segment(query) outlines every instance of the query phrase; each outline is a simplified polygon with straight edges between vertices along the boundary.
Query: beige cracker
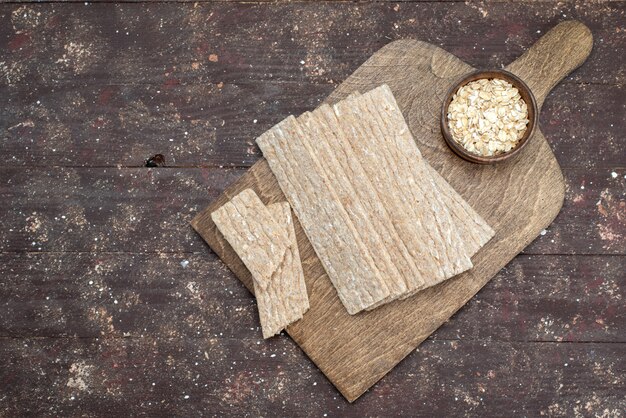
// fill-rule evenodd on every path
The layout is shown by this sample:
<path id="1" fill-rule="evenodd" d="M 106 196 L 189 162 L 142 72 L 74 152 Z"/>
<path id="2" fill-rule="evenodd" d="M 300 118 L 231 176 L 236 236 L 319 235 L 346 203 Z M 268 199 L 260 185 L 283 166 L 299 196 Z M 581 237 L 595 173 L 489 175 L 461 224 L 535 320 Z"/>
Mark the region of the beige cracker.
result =
<path id="1" fill-rule="evenodd" d="M 460 241 L 456 227 L 451 221 L 448 209 L 442 202 L 436 192 L 429 172 L 403 120 L 392 123 L 382 122 L 380 115 L 384 107 L 392 107 L 386 97 L 380 94 L 383 88 L 379 88 L 354 99 L 341 102 L 333 107 L 339 118 L 346 121 L 343 125 L 355 133 L 351 139 L 351 145 L 356 155 L 356 162 L 364 167 L 373 183 L 382 191 L 394 190 L 394 193 L 384 193 L 384 202 L 389 205 L 399 223 L 396 229 L 402 236 L 418 266 L 418 270 L 409 284 L 410 291 L 419 290 L 439 282 L 471 267 L 471 263 Z"/>
<path id="2" fill-rule="evenodd" d="M 327 175 L 321 167 L 318 159 L 308 151 L 302 141 L 308 141 L 294 117 L 289 117 L 261 136 L 257 140 L 280 186 L 295 212 L 305 232 L 335 287 L 342 302 L 350 314 L 354 314 L 376 303 L 389 295 L 389 290 L 358 229 L 337 194 Z"/>
<path id="3" fill-rule="evenodd" d="M 268 338 L 278 333 L 288 325 L 300 319 L 309 307 L 308 298 L 297 245 L 290 208 L 287 202 L 278 203 L 266 207 L 251 189 L 246 189 L 210 215 L 218 228 L 252 274 L 260 319 L 264 338 Z"/>

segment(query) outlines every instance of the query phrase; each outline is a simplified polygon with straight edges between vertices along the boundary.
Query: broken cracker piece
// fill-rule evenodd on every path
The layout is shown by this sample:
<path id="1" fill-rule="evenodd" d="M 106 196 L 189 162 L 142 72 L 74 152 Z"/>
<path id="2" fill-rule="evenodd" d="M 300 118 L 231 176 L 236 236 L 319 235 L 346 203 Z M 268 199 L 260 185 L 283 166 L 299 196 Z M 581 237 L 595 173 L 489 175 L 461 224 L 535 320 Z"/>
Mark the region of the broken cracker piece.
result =
<path id="1" fill-rule="evenodd" d="M 275 274 L 267 287 L 258 289 L 255 286 L 255 293 L 265 339 L 278 333 L 288 325 L 302 318 L 303 314 L 309 309 L 309 301 L 296 238 L 290 206 L 287 202 L 282 202 L 267 206 L 274 218 L 279 224 L 284 225 L 288 235 L 289 244 L 286 250 L 284 263 Z"/>
<path id="2" fill-rule="evenodd" d="M 243 262 L 260 284 L 265 285 L 273 273 L 283 261 L 286 245 L 288 239 L 285 229 L 276 223 L 266 206 L 260 200 L 254 191 L 247 188 L 211 214 L 213 220 L 226 239 L 240 256 Z"/>
<path id="3" fill-rule="evenodd" d="M 252 274 L 255 294 L 264 338 L 268 338 L 279 333 L 288 325 L 300 319 L 309 307 L 308 297 L 297 244 L 291 211 L 287 202 L 273 204 L 266 207 L 251 189 L 246 189 L 210 215 L 217 227 Z"/>

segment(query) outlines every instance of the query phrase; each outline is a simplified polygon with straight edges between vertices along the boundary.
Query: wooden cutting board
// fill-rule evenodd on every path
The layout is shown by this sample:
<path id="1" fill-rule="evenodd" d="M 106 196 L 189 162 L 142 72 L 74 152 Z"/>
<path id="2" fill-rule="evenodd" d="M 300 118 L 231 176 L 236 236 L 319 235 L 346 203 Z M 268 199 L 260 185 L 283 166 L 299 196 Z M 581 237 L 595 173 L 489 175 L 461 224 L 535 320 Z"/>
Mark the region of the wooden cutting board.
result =
<path id="1" fill-rule="evenodd" d="M 422 153 L 432 166 L 483 216 L 496 232 L 495 237 L 473 257 L 473 269 L 405 300 L 393 302 L 375 310 L 351 316 L 347 313 L 300 226 L 296 221 L 298 241 L 311 307 L 303 319 L 288 328 L 288 333 L 349 401 L 353 401 L 380 379 L 459 309 L 545 228 L 551 223 L 560 210 L 564 197 L 564 182 L 560 168 L 540 128 L 516 160 L 494 166 L 481 166 L 463 161 L 449 150 L 441 135 L 439 122 L 440 108 L 445 94 L 457 78 L 475 69 L 445 51 L 428 43 L 412 40 L 399 40 L 386 45 L 359 68 L 326 100 L 335 103 L 355 91 L 365 92 L 384 83 L 391 88 Z M 592 36 L 587 27 L 578 22 L 563 22 L 545 35 L 522 56 L 506 68 L 524 80 L 532 90 L 540 107 L 551 89 L 568 74 L 584 62 L 592 49 Z M 252 293 L 251 275 L 217 230 L 209 214 L 243 189 L 252 187 L 266 204 L 286 200 L 265 160 L 261 159 L 253 167 L 192 221 L 192 225 Z"/>

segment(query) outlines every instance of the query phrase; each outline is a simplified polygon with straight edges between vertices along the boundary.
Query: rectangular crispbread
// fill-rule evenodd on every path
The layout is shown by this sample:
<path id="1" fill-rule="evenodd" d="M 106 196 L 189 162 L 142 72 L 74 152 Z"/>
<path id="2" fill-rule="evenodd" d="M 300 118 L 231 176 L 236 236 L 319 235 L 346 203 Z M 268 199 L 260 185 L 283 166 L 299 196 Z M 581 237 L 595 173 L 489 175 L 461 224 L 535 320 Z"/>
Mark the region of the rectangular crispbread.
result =
<path id="1" fill-rule="evenodd" d="M 389 295 L 389 290 L 354 223 L 343 204 L 337 197 L 337 193 L 316 158 L 307 151 L 302 141 L 307 141 L 294 117 L 289 117 L 256 139 L 284 193 L 296 214 L 316 253 L 324 265 L 326 272 L 338 291 L 338 295 L 349 313 L 356 313 L 376 303 Z"/>
<path id="2" fill-rule="evenodd" d="M 415 145 L 414 149 L 418 157 L 424 161 L 427 170 L 434 182 L 436 194 L 441 198 L 444 206 L 448 209 L 460 236 L 460 241 L 465 247 L 471 257 L 494 236 L 495 232 L 487 223 L 434 168 L 427 163 L 421 155 L 419 148 Z M 404 118 L 391 91 L 388 86 L 384 85 L 374 90 L 382 97 L 381 102 L 387 103 L 389 107 L 382 108 L 390 122 L 398 126 L 402 125 L 408 134 L 402 137 L 406 140 L 415 143 Z"/>
<path id="3" fill-rule="evenodd" d="M 353 164 L 359 165 L 364 169 L 379 191 L 381 201 L 397 223 L 390 226 L 400 235 L 405 247 L 411 254 L 417 267 L 411 274 L 405 277 L 408 288 L 406 292 L 393 294 L 373 307 L 380 305 L 438 283 L 471 267 L 471 263 L 460 242 L 457 231 L 451 223 L 449 214 L 432 187 L 430 175 L 426 169 L 424 160 L 416 157 L 418 152 L 415 143 L 400 142 L 399 139 L 408 132 L 401 124 L 382 124 L 379 120 L 380 109 L 374 108 L 368 102 L 373 102 L 380 106 L 391 106 L 380 98 L 376 98 L 379 88 L 367 94 L 345 100 L 332 107 L 350 141 L 343 146 L 351 148 L 354 156 Z M 325 112 L 324 105 L 315 112 Z M 399 247 L 389 249 L 397 254 Z M 385 192 L 394 189 L 394 194 Z"/>
<path id="4" fill-rule="evenodd" d="M 382 86 L 363 95 L 356 100 L 360 105 L 354 109 L 354 116 L 365 113 L 371 117 L 358 119 L 359 123 L 370 127 L 371 135 L 365 136 L 372 141 L 370 151 L 374 150 L 382 156 L 382 160 L 390 162 L 396 180 L 399 187 L 397 193 L 405 203 L 406 210 L 413 210 L 414 223 L 417 227 L 417 233 L 423 242 L 431 242 L 425 247 L 420 247 L 421 253 L 417 255 L 419 259 L 424 283 L 415 290 L 431 286 L 473 267 L 469 255 L 450 216 L 450 208 L 445 205 L 436 189 L 432 178 L 429 174 L 426 161 L 422 157 L 398 107 L 384 94 L 388 87 Z"/>
<path id="5" fill-rule="evenodd" d="M 436 187 L 436 192 L 441 198 L 445 206 L 449 208 L 454 223 L 459 233 L 461 240 L 465 245 L 470 256 L 472 256 L 494 236 L 495 232 L 487 223 L 435 169 L 426 162 L 426 168 Z M 392 93 L 385 84 L 378 89 L 387 98 L 383 99 L 388 102 L 394 108 L 391 116 L 396 119 L 394 123 L 406 124 L 406 123 Z M 357 91 L 350 94 L 344 101 L 360 97 L 361 93 Z M 420 149 L 416 147 L 418 156 L 422 159 Z"/>
<path id="6" fill-rule="evenodd" d="M 390 292 L 390 295 L 401 294 L 408 290 L 403 277 L 412 271 L 406 263 L 410 258 L 396 257 L 395 252 L 402 253 L 401 243 L 394 230 L 389 227 L 391 219 L 375 190 L 359 165 L 355 164 L 348 147 L 343 146 L 343 134 L 340 129 L 341 125 L 332 114 L 328 115 L 322 114 L 323 107 L 312 113 L 305 113 L 297 119 L 304 134 L 311 138 L 316 138 L 314 142 L 303 141 L 309 153 L 316 156 L 321 168 L 325 172 L 337 195 L 357 228 Z"/>
<path id="7" fill-rule="evenodd" d="M 324 105 L 297 118 L 289 117 L 259 137 L 257 141 L 283 192 L 291 204 L 305 232 L 334 285 L 342 302 L 350 314 L 377 307 L 398 298 L 404 298 L 421 290 L 439 283 L 472 267 L 471 257 L 493 234 L 492 230 L 423 158 L 388 87 L 384 85 L 364 94 L 354 94 L 333 106 Z"/>

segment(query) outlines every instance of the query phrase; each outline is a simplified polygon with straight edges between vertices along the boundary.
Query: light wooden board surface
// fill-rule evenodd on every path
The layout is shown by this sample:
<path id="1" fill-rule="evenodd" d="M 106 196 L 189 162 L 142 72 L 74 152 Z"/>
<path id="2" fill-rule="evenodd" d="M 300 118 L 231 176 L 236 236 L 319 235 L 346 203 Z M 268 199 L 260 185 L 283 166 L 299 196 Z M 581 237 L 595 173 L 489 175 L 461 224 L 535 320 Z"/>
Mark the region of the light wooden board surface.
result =
<path id="1" fill-rule="evenodd" d="M 495 237 L 473 257 L 474 269 L 407 299 L 353 316 L 347 314 L 299 225 L 295 223 L 306 282 L 309 290 L 311 307 L 302 320 L 287 329 L 290 335 L 349 401 L 353 401 L 381 378 L 460 308 L 550 223 L 559 212 L 564 198 L 564 183 L 560 168 L 539 128 L 530 143 L 515 161 L 496 166 L 479 166 L 460 160 L 445 145 L 439 129 L 439 113 L 444 94 L 455 80 L 473 68 L 440 48 L 427 43 L 411 40 L 399 40 L 386 45 L 354 72 L 326 101 L 332 104 L 355 91 L 367 91 L 383 83 L 389 84 L 424 157 L 487 221 L 496 231 Z M 540 106 L 551 89 L 568 74 L 584 62 L 592 48 L 592 35 L 585 26 L 576 22 L 563 22 L 550 31 L 522 56 L 506 68 L 522 78 L 533 91 Z M 262 159 L 193 220 L 192 225 L 237 276 L 252 291 L 251 275 L 218 232 L 210 218 L 210 213 L 245 188 L 253 188 L 266 204 L 285 200 L 266 160 Z"/>

